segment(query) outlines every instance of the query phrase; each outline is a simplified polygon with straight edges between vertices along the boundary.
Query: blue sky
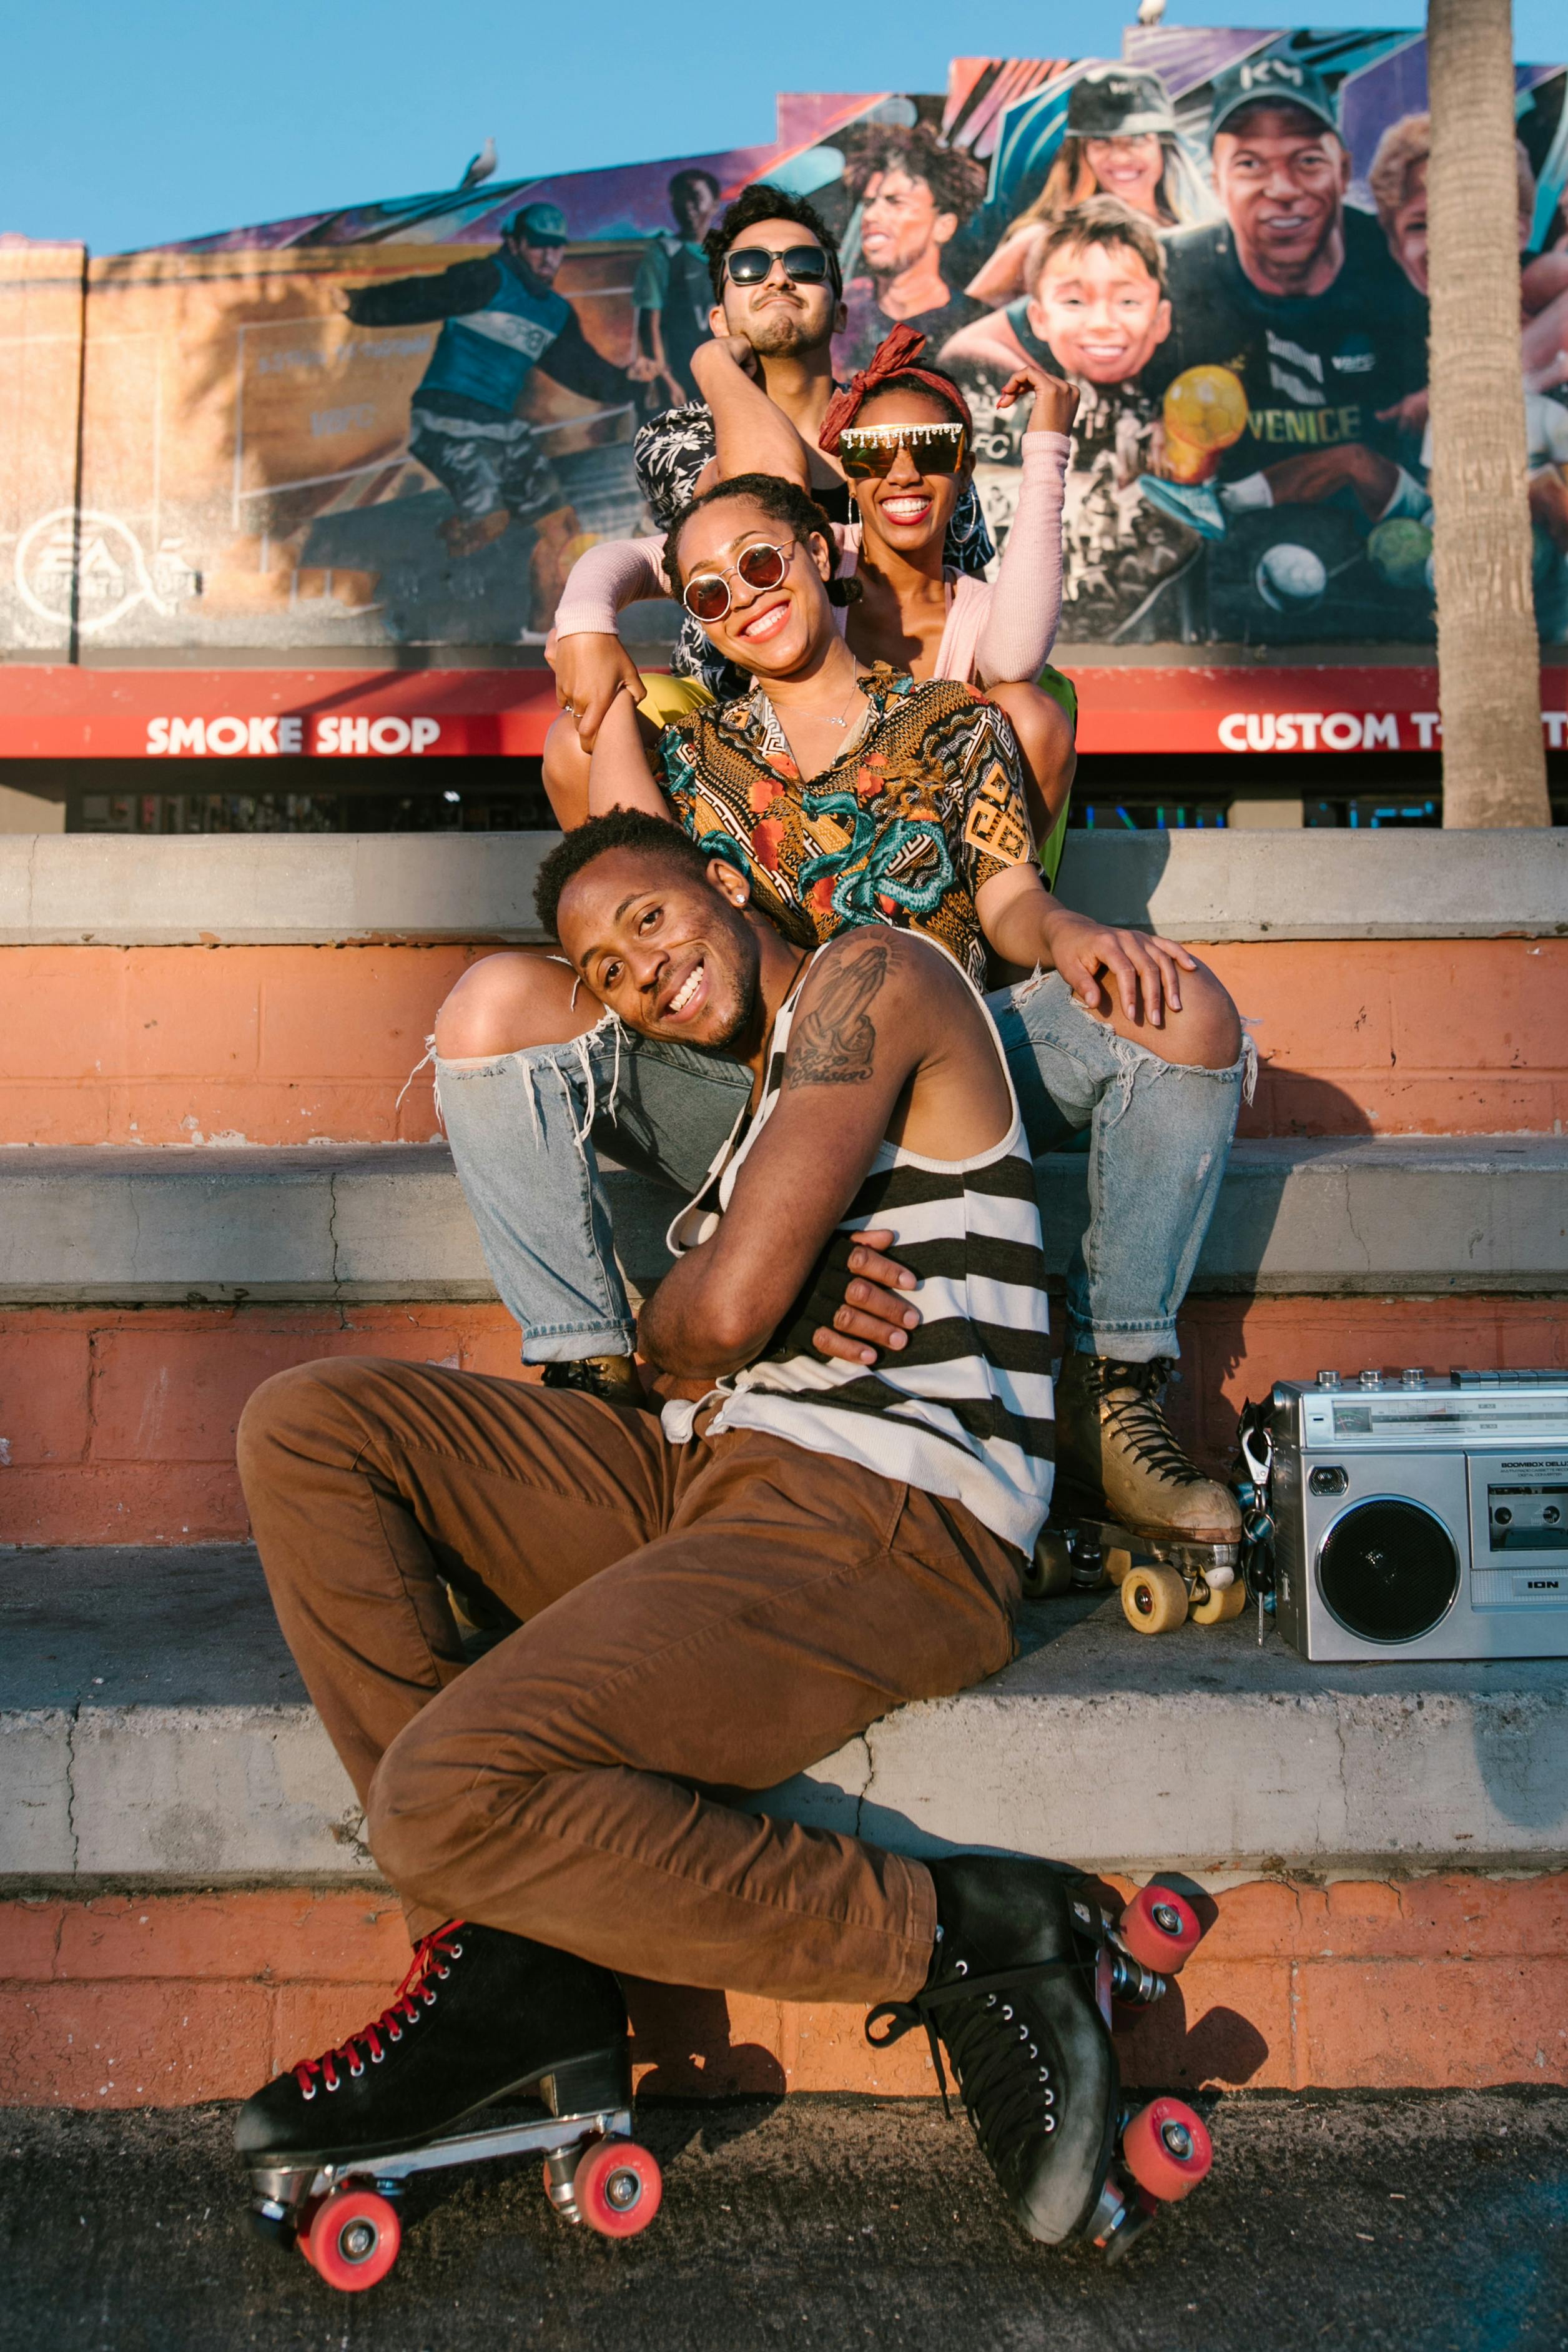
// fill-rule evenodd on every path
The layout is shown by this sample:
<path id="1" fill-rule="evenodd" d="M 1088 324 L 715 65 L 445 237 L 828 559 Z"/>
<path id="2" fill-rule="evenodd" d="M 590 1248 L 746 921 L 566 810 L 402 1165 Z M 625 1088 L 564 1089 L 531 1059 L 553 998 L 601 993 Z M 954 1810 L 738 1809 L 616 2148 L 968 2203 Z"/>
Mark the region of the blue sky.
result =
<path id="1" fill-rule="evenodd" d="M 6 83 L 0 123 L 0 230 L 82 239 L 105 253 L 348 203 L 452 185 L 486 134 L 496 135 L 505 178 L 761 142 L 770 136 L 778 89 L 941 89 L 949 55 L 1115 54 L 1136 0 L 989 0 L 961 6 L 927 0 L 798 0 L 789 11 L 759 10 L 751 0 L 672 5 L 669 0 L 0 0 Z M 1419 25 L 1421 5 L 1345 6 L 1332 0 L 1297 0 L 1297 5 L 1172 0 L 1166 24 Z M 1514 13 L 1517 55 L 1552 62 L 1568 46 L 1562 0 L 1518 0 Z"/>

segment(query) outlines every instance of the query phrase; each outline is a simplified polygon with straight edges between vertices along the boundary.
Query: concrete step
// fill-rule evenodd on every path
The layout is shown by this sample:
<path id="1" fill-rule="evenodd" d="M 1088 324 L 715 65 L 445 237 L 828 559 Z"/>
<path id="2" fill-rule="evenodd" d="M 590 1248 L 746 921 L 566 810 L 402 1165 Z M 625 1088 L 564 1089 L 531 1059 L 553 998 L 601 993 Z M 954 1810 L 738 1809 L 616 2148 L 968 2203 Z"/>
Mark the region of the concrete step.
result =
<path id="1" fill-rule="evenodd" d="M 553 834 L 427 835 L 0 836 L 0 944 L 278 944 L 318 941 L 541 940 L 533 906 L 534 879 Z M 1199 941 L 1558 936 L 1568 930 L 1568 831 L 1328 831 L 1296 832 L 1072 833 L 1061 878 L 1066 903 L 1104 919 Z"/>
<path id="2" fill-rule="evenodd" d="M 1558 1664 L 1312 1669 L 1244 1624 L 1145 1641 L 1092 1598 L 1027 1612 L 1018 1663 L 957 1699 L 902 1709 L 759 1804 L 916 1853 L 977 1845 L 1072 1857 L 1105 1876 L 1108 1901 L 1155 1869 L 1184 1874 L 1212 1927 L 1169 1997 L 1119 2033 L 1124 2082 L 1155 2088 L 1468 2085 L 1568 2081 L 1568 1694 Z M 254 1552 L 212 1548 L 12 1553 L 0 1590 L 0 2103 L 94 2106 L 239 2098 L 306 2053 L 331 2046 L 382 2008 L 408 1959 L 397 1904 L 375 1875 L 356 1804 L 277 1633 Z M 643 1984 L 628 1979 L 635 2071 L 649 2088 L 711 2095 L 757 2090 L 931 2095 L 936 2084 L 922 2037 L 869 2049 L 862 2007 Z"/>
<path id="3" fill-rule="evenodd" d="M 0 1302 L 14 1305 L 486 1299 L 495 1296 L 445 1145 L 346 1147 L 42 1149 L 0 1154 Z M 1237 1146 L 1194 1284 L 1197 1293 L 1360 1296 L 1558 1293 L 1568 1287 L 1568 1137 L 1257 1139 Z M 629 1278 L 641 1288 L 665 1269 L 663 1237 L 678 1196 L 646 1180 L 616 1171 L 609 1178 L 618 1240 Z M 1037 1164 L 1049 1261 L 1064 1265 L 1087 1216 L 1084 1159 L 1069 1152 Z"/>
<path id="4" fill-rule="evenodd" d="M 1559 1662 L 1325 1668 L 1302 1663 L 1271 1632 L 1260 1648 L 1253 1621 L 1147 1640 L 1127 1628 L 1113 1595 L 1044 1604 L 1025 1613 L 1019 1660 L 974 1692 L 900 1710 L 762 1802 L 801 1820 L 921 1854 L 975 1845 L 1069 1857 L 1106 1872 L 1178 1867 L 1208 1885 L 1262 1873 L 1385 1877 L 1390 1871 L 1543 1872 L 1568 1856 L 1568 1689 Z M 12 1554 L 0 1593 L 0 1735 L 8 1801 L 0 1819 L 0 1879 L 47 1891 L 115 1884 L 146 1889 L 262 1882 L 363 1882 L 374 1875 L 356 1801 L 308 1701 L 274 1621 L 256 1556 L 246 1546 L 41 1551 Z"/>

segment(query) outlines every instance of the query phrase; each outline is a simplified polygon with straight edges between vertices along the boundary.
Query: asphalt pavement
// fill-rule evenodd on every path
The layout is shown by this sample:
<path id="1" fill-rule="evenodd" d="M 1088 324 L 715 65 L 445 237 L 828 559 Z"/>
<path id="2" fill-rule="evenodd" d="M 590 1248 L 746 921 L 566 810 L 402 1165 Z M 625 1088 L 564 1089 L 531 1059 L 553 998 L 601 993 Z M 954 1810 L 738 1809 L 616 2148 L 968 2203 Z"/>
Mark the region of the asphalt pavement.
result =
<path id="1" fill-rule="evenodd" d="M 1090 2252 L 1053 2253 L 1023 2242 L 1005 2219 L 965 2123 L 947 2124 L 936 2104 L 818 2098 L 645 2105 L 638 2128 L 665 2167 L 664 2208 L 646 2235 L 616 2244 L 561 2221 L 544 2200 L 537 2159 L 495 2163 L 412 2182 L 399 2267 L 368 2294 L 334 2294 L 305 2265 L 251 2239 L 224 2108 L 95 2116 L 0 2110 L 0 2346 L 14 2352 L 1274 2352 L 1274 2347 L 1398 2347 L 1408 2352 L 1559 2352 L 1568 2344 L 1568 2093 L 1531 2090 L 1431 2095 L 1240 2096 L 1207 2104 L 1217 2152 L 1214 2175 L 1113 2270 Z"/>

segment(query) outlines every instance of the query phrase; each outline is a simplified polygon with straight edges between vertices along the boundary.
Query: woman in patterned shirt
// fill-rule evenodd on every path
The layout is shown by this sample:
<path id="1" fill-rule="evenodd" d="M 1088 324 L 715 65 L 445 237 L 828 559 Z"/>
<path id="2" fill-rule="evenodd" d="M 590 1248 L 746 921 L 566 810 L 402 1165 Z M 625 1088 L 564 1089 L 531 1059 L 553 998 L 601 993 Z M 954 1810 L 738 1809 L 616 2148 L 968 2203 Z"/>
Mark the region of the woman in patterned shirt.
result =
<path id="1" fill-rule="evenodd" d="M 746 871 L 758 901 L 789 936 L 814 945 L 851 924 L 881 921 L 925 931 L 946 945 L 983 990 L 989 960 L 1024 971 L 1056 968 L 1089 1009 L 1111 1008 L 1113 982 L 1127 1021 L 1159 1026 L 1182 1006 L 1182 975 L 1198 969 L 1183 948 L 1074 916 L 1048 893 L 1034 865 L 1021 763 L 1008 718 L 973 687 L 949 679 L 919 679 L 859 661 L 835 625 L 837 549 L 826 518 L 802 488 L 770 475 L 737 476 L 694 500 L 669 533 L 664 559 L 672 585 L 725 660 L 754 677 L 749 693 L 688 711 L 662 730 L 651 767 L 631 697 L 619 696 L 599 733 L 591 767 L 590 814 L 632 804 L 674 819 Z"/>

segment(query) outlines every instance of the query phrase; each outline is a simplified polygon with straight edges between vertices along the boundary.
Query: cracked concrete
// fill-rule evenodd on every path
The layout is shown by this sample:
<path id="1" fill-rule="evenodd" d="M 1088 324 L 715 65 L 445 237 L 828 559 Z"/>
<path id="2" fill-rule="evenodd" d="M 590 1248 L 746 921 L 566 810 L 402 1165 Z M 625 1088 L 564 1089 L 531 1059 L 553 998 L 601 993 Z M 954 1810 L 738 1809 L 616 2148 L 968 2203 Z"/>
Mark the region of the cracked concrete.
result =
<path id="1" fill-rule="evenodd" d="M 373 1146 L 50 1148 L 0 1152 L 0 1301 L 11 1304 L 129 1304 L 236 1300 L 489 1300 L 496 1294 L 444 1144 Z M 1568 1290 L 1568 1137 L 1254 1139 L 1236 1146 L 1194 1283 L 1197 1293 L 1348 1295 L 1554 1294 Z M 674 1196 L 665 1187 L 609 1165 L 605 1173 L 622 1260 L 632 1286 L 645 1290 L 668 1265 L 663 1242 Z M 1048 1259 L 1064 1264 L 1083 1227 L 1085 1160 L 1054 1154 L 1036 1165 Z"/>
<path id="2" fill-rule="evenodd" d="M 1558 1663 L 1321 1667 L 1301 1662 L 1273 1634 L 1260 1651 L 1251 1621 L 1147 1642 L 1124 1626 L 1115 1597 L 1049 1603 L 1025 1612 L 1018 1661 L 976 1691 L 894 1712 L 815 1768 L 755 1801 L 803 1822 L 923 1854 L 977 1845 L 1072 1857 L 1104 1871 L 1179 1866 L 1211 1885 L 1239 1875 L 1356 1876 L 1451 1868 L 1531 1872 L 1560 1866 L 1568 1853 L 1568 1688 Z M 16 1883 L 209 1884 L 242 1880 L 361 1879 L 372 1869 L 355 1799 L 298 1683 L 248 1547 L 13 1552 L 0 1591 L 0 1735 L 8 1801 L 0 1817 L 0 1875 Z"/>

